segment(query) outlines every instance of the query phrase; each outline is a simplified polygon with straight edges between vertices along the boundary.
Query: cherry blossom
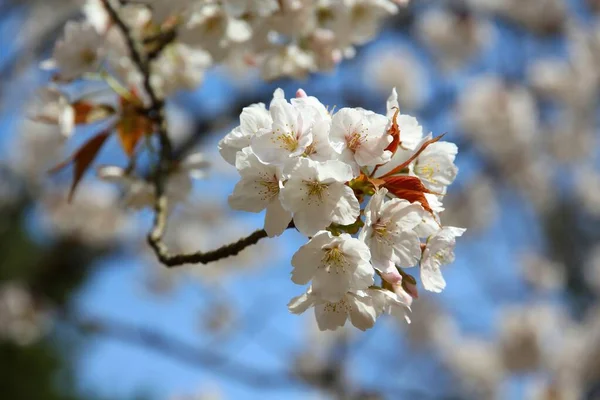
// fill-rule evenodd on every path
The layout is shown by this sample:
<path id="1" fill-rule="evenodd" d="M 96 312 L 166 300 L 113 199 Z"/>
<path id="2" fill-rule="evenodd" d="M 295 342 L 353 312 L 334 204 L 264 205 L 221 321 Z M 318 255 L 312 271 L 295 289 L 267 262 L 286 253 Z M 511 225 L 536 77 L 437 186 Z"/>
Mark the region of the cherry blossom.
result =
<path id="1" fill-rule="evenodd" d="M 333 145 L 341 154 L 340 159 L 352 166 L 354 175 L 358 175 L 361 167 L 366 166 L 374 166 L 385 163 L 390 160 L 391 153 L 385 150 L 393 138 L 387 134 L 387 128 L 389 121 L 385 116 L 364 110 L 360 109 L 343 108 L 333 115 L 330 134 Z"/>
<path id="2" fill-rule="evenodd" d="M 183 89 L 193 89 L 199 85 L 203 79 L 205 70 L 211 65 L 211 55 L 202 49 L 194 49 L 180 43 L 176 44 L 169 46 L 162 52 L 160 57 L 153 64 L 153 84 L 157 91 L 163 96 L 169 95 L 178 90 Z"/>
<path id="3" fill-rule="evenodd" d="M 417 203 L 411 203 L 403 199 L 393 199 L 385 202 L 385 197 L 388 193 L 387 189 L 380 189 L 373 196 L 365 209 L 365 225 L 360 233 L 360 239 L 368 245 L 371 250 L 373 265 L 382 272 L 389 273 L 394 271 L 397 265 L 403 267 L 411 267 L 417 263 L 421 255 L 419 236 L 413 229 L 421 223 L 424 212 L 423 208 Z"/>
<path id="4" fill-rule="evenodd" d="M 284 164 L 289 158 L 297 157 L 301 155 L 312 141 L 312 127 L 314 120 L 314 113 L 307 108 L 298 108 L 283 99 L 272 102 L 269 110 L 273 121 L 271 129 L 261 129 L 253 139 L 251 146 L 253 151 L 263 162 Z"/>
<path id="5" fill-rule="evenodd" d="M 456 237 L 462 236 L 466 229 L 453 227 L 445 227 L 429 238 L 420 263 L 421 277 L 424 289 L 434 292 L 440 292 L 445 288 L 446 284 L 441 272 L 441 266 L 448 264 L 453 262 L 455 258 L 454 251 Z"/>
<path id="6" fill-rule="evenodd" d="M 252 212 L 259 212 L 266 208 L 265 221 L 265 230 L 270 237 L 277 236 L 283 233 L 292 218 L 290 213 L 283 208 L 279 199 L 279 194 L 282 187 L 281 178 L 281 169 L 274 165 L 268 165 L 261 162 L 248 147 L 237 154 L 236 166 L 242 178 L 236 185 L 233 193 L 229 198 L 229 203 L 232 208 Z"/>
<path id="7" fill-rule="evenodd" d="M 323 299 L 318 296 L 310 289 L 305 293 L 292 299 L 288 305 L 289 311 L 295 314 L 300 314 L 304 312 L 312 306 L 315 310 L 315 315 L 318 327 L 321 331 L 330 330 L 334 330 L 345 325 L 346 321 L 350 318 L 351 323 L 357 328 L 363 331 L 370 328 L 374 325 L 377 315 L 377 311 L 370 296 L 365 291 L 349 292 L 344 295 L 339 301 L 331 302 Z"/>
<path id="8" fill-rule="evenodd" d="M 458 168 L 454 164 L 454 160 L 458 150 L 457 146 L 453 143 L 447 142 L 437 142 L 428 146 L 419 156 L 415 161 L 412 170 L 422 181 L 425 187 L 433 192 L 441 194 L 445 194 L 447 186 L 453 182 L 458 172 Z"/>
<path id="9" fill-rule="evenodd" d="M 281 192 L 281 201 L 284 208 L 294 213 L 293 218 L 295 225 L 301 233 L 310 236 L 327 227 L 333 222 L 342 225 L 346 225 L 354 223 L 360 212 L 360 205 L 353 192 L 345 183 L 352 178 L 351 167 L 339 161 L 316 162 L 306 158 L 301 158 L 286 174 L 289 178 Z"/>
<path id="10" fill-rule="evenodd" d="M 330 232 L 320 231 L 295 253 L 291 262 L 294 268 L 292 275 L 292 282 L 303 285 L 312 280 L 312 291 L 320 297 L 329 301 L 338 301 L 349 291 L 362 290 L 366 289 L 374 283 L 374 270 L 370 263 L 371 254 L 367 246 L 363 243 L 347 234 L 343 234 L 339 236 L 333 236 Z"/>
<path id="11" fill-rule="evenodd" d="M 65 25 L 64 38 L 56 43 L 52 59 L 43 63 L 43 67 L 48 68 L 55 68 L 59 70 L 59 75 L 62 80 L 69 81 L 80 77 L 85 73 L 92 72 L 96 72 L 101 62 L 104 51 L 104 39 L 96 30 L 93 26 L 85 22 L 80 23 L 74 21 L 70 21 Z"/>
<path id="12" fill-rule="evenodd" d="M 74 110 L 65 94 L 55 87 L 50 86 L 39 90 L 36 98 L 29 110 L 29 117 L 36 122 L 40 122 L 58 126 L 62 136 L 67 138 L 71 136 L 75 126 L 75 110 Z"/>
<path id="13" fill-rule="evenodd" d="M 368 289 L 367 292 L 371 296 L 373 304 L 377 311 L 378 316 L 385 313 L 410 322 L 408 315 L 413 298 L 402 288 L 401 284 L 397 284 L 393 286 L 394 291 L 378 288 Z"/>
<path id="14" fill-rule="evenodd" d="M 221 156 L 229 163 L 233 165 L 235 164 L 237 152 L 245 148 L 250 146 L 252 138 L 262 129 L 270 129 L 272 125 L 272 119 L 270 114 L 263 103 L 257 103 L 244 108 L 240 116 L 240 125 L 235 128 L 220 141 L 218 146 Z"/>

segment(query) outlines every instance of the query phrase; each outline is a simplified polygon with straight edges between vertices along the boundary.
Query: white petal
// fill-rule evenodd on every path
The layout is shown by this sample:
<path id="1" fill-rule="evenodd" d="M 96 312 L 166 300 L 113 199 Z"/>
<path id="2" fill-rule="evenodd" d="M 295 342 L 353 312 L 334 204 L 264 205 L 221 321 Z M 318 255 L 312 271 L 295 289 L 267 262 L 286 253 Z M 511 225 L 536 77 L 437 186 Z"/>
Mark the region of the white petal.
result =
<path id="1" fill-rule="evenodd" d="M 391 213 L 392 213 L 392 220 L 396 222 L 399 228 L 405 231 L 409 231 L 413 229 L 422 222 L 422 219 L 425 212 L 421 205 L 417 202 L 412 204 L 405 200 L 401 199 L 393 199 L 385 205 L 390 207 L 385 209 Z"/>
<path id="2" fill-rule="evenodd" d="M 418 236 L 413 230 L 408 232 L 404 232 L 394 240 L 393 244 L 394 250 L 394 262 L 401 267 L 411 267 L 417 264 L 418 261 L 421 257 L 420 241 Z"/>
<path id="3" fill-rule="evenodd" d="M 322 264 L 322 259 L 324 255 L 322 248 L 325 245 L 330 242 L 332 237 L 330 233 L 326 231 L 320 231 L 307 243 L 299 248 L 299 250 L 293 255 L 291 263 L 294 268 L 292 272 L 292 280 L 294 283 L 303 285 L 308 283 L 313 277 L 318 269 Z"/>
<path id="4" fill-rule="evenodd" d="M 344 326 L 347 319 L 347 313 L 344 307 L 336 306 L 335 311 L 329 302 L 324 304 L 319 304 L 315 306 L 315 314 L 318 326 L 321 331 L 330 330 L 335 330 L 340 327 Z"/>
<path id="5" fill-rule="evenodd" d="M 281 235 L 286 229 L 292 219 L 292 214 L 288 211 L 283 208 L 278 198 L 271 201 L 266 210 L 264 228 L 267 233 L 268 237 L 273 237 Z"/>
<path id="6" fill-rule="evenodd" d="M 231 208 L 236 210 L 240 210 L 257 213 L 266 208 L 270 201 L 270 199 L 265 197 L 260 190 L 261 190 L 260 185 L 257 181 L 249 179 L 243 179 L 237 183 L 232 194 L 228 197 L 228 202 Z"/>
<path id="7" fill-rule="evenodd" d="M 399 109 L 398 97 L 397 92 L 395 86 L 387 100 L 386 105 L 387 113 L 387 117 L 391 119 L 397 110 L 395 109 Z"/>
<path id="8" fill-rule="evenodd" d="M 288 307 L 289 311 L 295 314 L 301 314 L 314 304 L 314 298 L 307 293 L 302 294 L 302 295 L 292 298 L 290 302 L 288 303 Z"/>
<path id="9" fill-rule="evenodd" d="M 331 222 L 327 217 L 329 216 L 324 207 L 315 207 L 312 209 L 306 209 L 298 211 L 293 215 L 294 224 L 299 231 L 306 236 L 313 236 L 317 232 L 329 226 Z"/>
<path id="10" fill-rule="evenodd" d="M 347 164 L 337 160 L 330 160 L 323 163 L 318 163 L 318 177 L 319 181 L 328 183 L 331 182 L 339 182 L 344 183 L 349 181 L 353 179 L 353 175 L 351 167 Z"/>
<path id="11" fill-rule="evenodd" d="M 343 225 L 348 225 L 354 223 L 360 214 L 360 205 L 352 189 L 346 185 L 338 184 L 333 184 L 329 186 L 328 200 L 329 206 L 332 211 L 331 221 Z"/>
<path id="12" fill-rule="evenodd" d="M 352 307 L 350 313 L 350 318 L 353 325 L 357 328 L 363 331 L 367 329 L 372 328 L 375 322 L 377 315 L 376 311 L 371 302 L 367 297 L 360 297 L 352 295 L 348 295 L 348 300 Z"/>
<path id="13" fill-rule="evenodd" d="M 227 35 L 232 41 L 237 42 L 242 42 L 246 41 L 250 38 L 252 34 L 252 30 L 250 26 L 247 22 L 241 20 L 235 19 L 230 19 L 227 28 Z"/>
<path id="14" fill-rule="evenodd" d="M 446 283 L 441 272 L 439 263 L 437 263 L 433 258 L 429 258 L 421 263 L 420 269 L 420 274 L 423 286 L 426 290 L 438 293 L 442 291 L 445 287 Z"/>
<path id="15" fill-rule="evenodd" d="M 379 213 L 382 207 L 385 197 L 389 191 L 385 188 L 381 188 L 372 196 L 370 200 L 365 209 L 365 227 L 373 224 L 378 218 Z"/>

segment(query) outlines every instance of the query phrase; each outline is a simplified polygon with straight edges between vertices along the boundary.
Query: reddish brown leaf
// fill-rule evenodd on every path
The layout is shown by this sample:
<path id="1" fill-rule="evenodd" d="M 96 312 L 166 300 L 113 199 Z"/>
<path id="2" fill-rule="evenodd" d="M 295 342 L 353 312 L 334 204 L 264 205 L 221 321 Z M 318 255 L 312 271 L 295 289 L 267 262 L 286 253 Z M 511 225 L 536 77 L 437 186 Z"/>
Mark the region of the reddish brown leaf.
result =
<path id="1" fill-rule="evenodd" d="M 85 173 L 99 152 L 106 140 L 110 136 L 111 130 L 105 130 L 88 141 L 75 152 L 70 158 L 54 167 L 48 173 L 56 173 L 72 163 L 74 164 L 72 185 L 69 194 L 68 201 L 71 202 L 77 186 Z"/>
<path id="2" fill-rule="evenodd" d="M 424 194 L 431 192 L 424 186 L 419 178 L 414 176 L 400 175 L 398 176 L 391 176 L 383 179 L 384 182 L 383 187 L 387 188 L 389 192 L 400 198 L 405 199 L 412 203 L 415 202 L 419 202 L 426 211 L 433 212 Z"/>
<path id="3" fill-rule="evenodd" d="M 122 148 L 129 157 L 133 155 L 138 142 L 144 135 L 152 132 L 152 122 L 144 116 L 138 115 L 126 116 L 125 114 L 117 124 L 117 130 Z"/>
<path id="4" fill-rule="evenodd" d="M 441 135 L 436 137 L 429 140 L 425 141 L 417 151 L 407 160 L 403 163 L 393 169 L 381 177 L 379 178 L 384 178 L 389 177 L 398 173 L 409 166 L 409 164 L 417 158 L 429 145 L 438 141 L 446 134 Z"/>
<path id="5" fill-rule="evenodd" d="M 400 139 L 400 129 L 397 122 L 397 118 L 400 111 L 397 107 L 392 119 L 392 125 L 388 131 L 388 132 L 392 137 L 392 141 L 386 149 L 392 153 L 392 155 L 395 154 L 401 142 Z"/>
<path id="6" fill-rule="evenodd" d="M 153 122 L 145 115 L 140 110 L 142 104 L 141 102 L 134 93 L 134 97 L 131 101 L 121 97 L 121 104 L 122 114 L 121 118 L 117 124 L 117 130 L 121 145 L 126 154 L 130 157 L 134 154 L 137 144 L 142 137 L 147 134 L 151 134 L 153 130 Z"/>
<path id="7" fill-rule="evenodd" d="M 113 106 L 102 104 L 94 104 L 84 100 L 75 102 L 71 106 L 73 107 L 75 114 L 75 124 L 87 124 L 99 121 L 109 117 L 115 113 Z"/>

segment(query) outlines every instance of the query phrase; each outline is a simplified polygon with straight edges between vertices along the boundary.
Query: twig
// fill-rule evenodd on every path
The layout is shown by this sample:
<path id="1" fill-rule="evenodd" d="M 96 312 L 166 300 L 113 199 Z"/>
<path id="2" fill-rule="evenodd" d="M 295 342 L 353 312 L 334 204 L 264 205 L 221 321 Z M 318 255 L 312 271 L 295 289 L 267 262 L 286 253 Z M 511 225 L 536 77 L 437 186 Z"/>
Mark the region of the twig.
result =
<path id="1" fill-rule="evenodd" d="M 186 264 L 198 264 L 196 263 L 206 264 L 236 255 L 246 248 L 256 244 L 260 240 L 268 236 L 265 230 L 261 229 L 254 232 L 248 236 L 240 239 L 234 243 L 228 244 L 214 250 L 204 252 L 200 251 L 184 254 L 170 254 L 167 247 L 162 240 L 147 240 L 161 263 L 168 267 L 174 267 Z M 158 225 L 156 229 L 162 231 L 161 223 L 166 223 L 166 213 L 161 213 L 156 215 L 161 217 Z M 295 228 L 293 221 L 288 225 L 287 229 Z"/>
<path id="2" fill-rule="evenodd" d="M 143 76 L 143 87 L 150 101 L 149 107 L 146 111 L 157 127 L 160 147 L 158 165 L 154 174 L 155 199 L 153 225 L 147 237 L 147 241 L 155 253 L 159 261 L 168 267 L 172 267 L 192 263 L 200 263 L 205 264 L 236 255 L 245 248 L 255 244 L 261 239 L 268 236 L 264 230 L 258 230 L 250 235 L 235 242 L 212 251 L 204 252 L 200 251 L 188 254 L 169 254 L 169 250 L 163 240 L 164 235 L 167 229 L 168 209 L 168 199 L 165 193 L 165 189 L 173 157 L 172 146 L 168 134 L 168 128 L 165 116 L 164 101 L 158 97 L 151 83 L 151 74 L 150 63 L 164 49 L 164 45 L 149 53 L 145 52 L 142 45 L 133 36 L 130 29 L 120 16 L 115 7 L 111 4 L 111 0 L 101 0 L 110 17 L 121 31 L 124 36 L 132 59 L 136 67 Z M 167 38 L 167 43 L 173 40 L 175 36 Z M 289 228 L 294 226 L 290 224 Z"/>
<path id="3" fill-rule="evenodd" d="M 154 36 L 144 39 L 144 44 L 148 46 L 153 45 L 153 47 L 148 51 L 147 56 L 148 60 L 153 60 L 157 58 L 167 46 L 173 42 L 177 38 L 175 29 L 170 29 L 170 30 L 162 32 Z"/>
<path id="4" fill-rule="evenodd" d="M 225 375 L 245 385 L 270 389 L 287 389 L 292 385 L 300 384 L 291 372 L 281 371 L 264 372 L 259 370 L 256 366 L 243 364 L 233 361 L 227 356 L 205 348 L 200 348 L 152 329 L 135 326 L 128 323 L 104 318 L 92 317 L 83 317 L 65 313 L 61 313 L 60 317 L 66 323 L 83 333 L 103 336 L 149 349 L 173 359 L 196 367 L 200 367 L 214 373 Z"/>

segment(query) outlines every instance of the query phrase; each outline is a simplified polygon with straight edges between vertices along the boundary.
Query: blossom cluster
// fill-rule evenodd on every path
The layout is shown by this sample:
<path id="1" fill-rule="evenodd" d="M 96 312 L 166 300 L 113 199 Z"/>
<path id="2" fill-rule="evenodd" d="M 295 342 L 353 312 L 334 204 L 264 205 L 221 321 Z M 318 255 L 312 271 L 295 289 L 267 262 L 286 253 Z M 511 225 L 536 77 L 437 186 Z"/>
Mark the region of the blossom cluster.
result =
<path id="1" fill-rule="evenodd" d="M 285 76 L 299 78 L 316 71 L 329 70 L 345 58 L 354 56 L 356 45 L 364 44 L 375 36 L 384 18 L 398 12 L 398 2 L 387 0 L 344 0 L 340 1 L 262 0 L 255 1 L 223 0 L 145 0 L 119 4 L 118 8 L 133 37 L 140 41 L 152 60 L 150 70 L 154 89 L 164 97 L 180 89 L 194 89 L 201 83 L 206 69 L 215 64 L 225 64 L 235 71 L 242 71 L 251 67 L 259 67 L 264 79 L 273 79 Z M 144 78 L 131 57 L 126 39 L 118 26 L 114 24 L 102 0 L 87 0 L 83 9 L 85 17 L 84 21 L 71 21 L 66 24 L 63 38 L 57 42 L 52 57 L 44 66 L 58 71 L 57 80 L 70 81 L 95 73 L 108 72 L 129 87 L 140 87 Z"/>
<path id="2" fill-rule="evenodd" d="M 289 308 L 292 313 L 301 313 L 313 306 L 320 330 L 332 330 L 344 325 L 348 318 L 356 328 L 364 330 L 373 326 L 377 317 L 384 313 L 406 316 L 413 299 L 418 296 L 415 279 L 403 269 L 419 265 L 421 283 L 426 290 L 440 292 L 446 285 L 440 268 L 454 260 L 455 240 L 465 229 L 441 225 L 440 214 L 443 210 L 442 198 L 459 171 L 454 163 L 457 146 L 426 134 L 413 116 L 400 114 L 395 88 L 388 100 L 386 116 L 360 108 L 342 108 L 334 112 L 300 88 L 294 98 L 287 102 L 282 90 L 277 88 L 268 109 L 262 102 L 244 108 L 240 116 L 240 124 L 220 141 L 219 149 L 224 159 L 236 167 L 241 177 L 229 199 L 231 208 L 252 212 L 266 210 L 264 228 L 269 236 L 279 236 L 291 224 L 309 239 L 292 257 L 292 282 L 301 285 L 311 284 L 305 293 L 290 301 Z"/>

